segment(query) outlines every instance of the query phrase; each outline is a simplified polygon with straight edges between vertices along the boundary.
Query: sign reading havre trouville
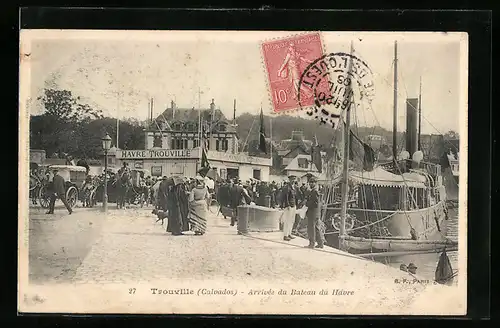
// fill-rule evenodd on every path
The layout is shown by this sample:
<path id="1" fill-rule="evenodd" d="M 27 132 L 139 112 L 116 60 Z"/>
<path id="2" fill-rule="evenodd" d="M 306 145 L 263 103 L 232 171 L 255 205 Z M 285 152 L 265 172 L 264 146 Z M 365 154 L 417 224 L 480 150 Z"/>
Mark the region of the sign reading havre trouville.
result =
<path id="1" fill-rule="evenodd" d="M 117 158 L 126 159 L 161 159 L 166 158 L 164 159 L 173 158 L 191 158 L 191 150 L 181 150 L 159 149 L 151 149 L 149 150 L 122 150 L 117 152 Z"/>

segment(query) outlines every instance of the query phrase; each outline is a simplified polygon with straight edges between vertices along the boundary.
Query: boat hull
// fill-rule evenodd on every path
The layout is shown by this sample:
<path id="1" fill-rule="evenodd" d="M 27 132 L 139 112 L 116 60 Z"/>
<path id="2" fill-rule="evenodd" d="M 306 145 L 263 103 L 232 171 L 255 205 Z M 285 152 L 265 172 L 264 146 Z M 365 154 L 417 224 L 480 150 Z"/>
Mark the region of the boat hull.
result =
<path id="1" fill-rule="evenodd" d="M 383 224 L 386 229 L 389 233 L 385 236 L 379 235 L 361 236 L 355 236 L 355 230 L 360 231 L 359 227 L 354 226 L 354 230 L 347 230 L 349 236 L 346 240 L 346 244 L 351 252 L 404 251 L 425 251 L 435 249 L 441 249 L 451 244 L 446 239 L 446 223 L 447 219 L 446 210 L 446 203 L 442 201 L 430 207 L 411 211 L 394 211 L 372 210 L 349 208 L 347 213 L 367 223 L 378 223 L 372 226 Z M 325 236 L 327 243 L 337 248 L 339 244 L 339 234 L 330 222 L 336 214 L 340 212 L 340 208 L 328 208 L 325 217 L 325 222 L 327 229 Z M 412 228 L 414 231 L 414 235 L 412 240 Z"/>

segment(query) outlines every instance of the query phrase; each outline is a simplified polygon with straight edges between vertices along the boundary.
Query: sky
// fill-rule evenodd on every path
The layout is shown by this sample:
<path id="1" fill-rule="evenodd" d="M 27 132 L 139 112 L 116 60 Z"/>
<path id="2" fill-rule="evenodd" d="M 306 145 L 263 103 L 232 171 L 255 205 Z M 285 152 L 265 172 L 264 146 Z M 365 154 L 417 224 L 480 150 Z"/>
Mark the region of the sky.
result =
<path id="1" fill-rule="evenodd" d="M 54 31 L 33 30 L 21 32 L 21 51 L 32 54 L 21 65 L 21 83 L 27 86 L 31 115 L 43 113 L 43 108 L 37 98 L 46 87 L 70 90 L 88 104 L 102 110 L 104 115 L 114 117 L 133 117 L 141 120 L 148 118 L 148 99 L 154 97 L 156 116 L 169 105 L 172 99 L 179 108 L 203 107 L 208 108 L 212 98 L 228 118 L 232 116 L 234 98 L 237 102 L 237 115 L 247 112 L 257 114 L 262 106 L 265 114 L 271 112 L 267 79 L 260 48 L 262 41 L 293 35 L 298 32 L 263 31 L 259 32 L 229 31 Z M 441 33 L 321 32 L 326 52 L 349 52 L 351 41 L 356 56 L 366 62 L 373 72 L 375 95 L 370 109 L 356 113 L 359 125 L 370 126 L 376 124 L 392 130 L 393 102 L 393 76 L 394 42 L 398 41 L 398 130 L 403 131 L 405 127 L 406 98 L 418 97 L 420 82 L 422 78 L 422 133 L 444 133 L 450 130 L 460 131 L 460 119 L 465 117 L 467 89 L 467 68 L 466 35 L 458 33 Z"/>

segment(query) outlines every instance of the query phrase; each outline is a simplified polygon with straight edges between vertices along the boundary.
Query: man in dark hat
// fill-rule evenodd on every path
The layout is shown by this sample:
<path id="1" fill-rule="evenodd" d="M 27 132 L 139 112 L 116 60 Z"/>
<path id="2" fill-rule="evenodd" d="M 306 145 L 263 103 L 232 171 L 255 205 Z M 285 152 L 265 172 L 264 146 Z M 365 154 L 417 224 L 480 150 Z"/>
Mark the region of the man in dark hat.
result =
<path id="1" fill-rule="evenodd" d="M 130 173 L 129 170 L 130 172 L 128 165 L 128 163 L 127 162 L 123 162 L 122 166 L 118 171 L 118 173 L 120 177 L 125 173 L 127 172 Z"/>
<path id="2" fill-rule="evenodd" d="M 258 187 L 258 205 L 262 206 L 269 207 L 271 206 L 270 201 L 271 191 L 267 183 L 268 182 L 263 181 L 265 182 L 260 183 Z"/>
<path id="3" fill-rule="evenodd" d="M 157 208 L 166 212 L 168 208 L 167 205 L 167 196 L 169 184 L 167 176 L 163 176 L 159 183 L 156 198 Z"/>
<path id="4" fill-rule="evenodd" d="M 52 182 L 50 182 L 48 186 L 48 190 L 51 194 L 49 205 L 49 211 L 45 214 L 54 214 L 55 203 L 57 196 L 62 201 L 68 211 L 69 215 L 73 212 L 66 199 L 66 194 L 65 181 L 63 177 L 58 174 L 58 170 L 54 168 L 53 173 L 53 177 Z"/>
<path id="5" fill-rule="evenodd" d="M 296 177 L 293 175 L 289 175 L 289 182 L 285 185 L 281 194 L 281 207 L 284 211 L 282 218 L 283 218 L 283 240 L 287 241 L 296 238 L 292 236 L 292 231 L 295 220 L 296 209 L 297 199 L 297 191 L 294 184 Z"/>
<path id="6" fill-rule="evenodd" d="M 308 222 L 307 230 L 309 242 L 308 248 L 322 248 L 324 247 L 323 243 L 324 237 L 320 227 L 321 227 L 321 223 L 320 218 L 321 214 L 320 203 L 320 195 L 317 184 L 317 180 L 315 177 L 311 177 L 309 180 L 310 189 L 307 194 L 306 199 L 306 204 L 307 208 L 306 215 Z"/>
<path id="7" fill-rule="evenodd" d="M 234 226 L 237 221 L 237 217 L 238 215 L 237 211 L 239 205 L 248 204 L 252 201 L 247 191 L 241 184 L 241 180 L 239 180 L 238 183 L 234 183 L 230 190 L 230 206 L 233 213 L 231 217 L 231 226 Z"/>

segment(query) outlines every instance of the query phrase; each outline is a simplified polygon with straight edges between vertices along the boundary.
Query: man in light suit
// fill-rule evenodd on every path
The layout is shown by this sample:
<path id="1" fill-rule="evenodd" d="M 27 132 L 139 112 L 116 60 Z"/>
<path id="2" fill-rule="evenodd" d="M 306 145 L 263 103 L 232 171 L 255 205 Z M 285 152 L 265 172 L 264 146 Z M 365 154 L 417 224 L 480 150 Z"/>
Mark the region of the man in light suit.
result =
<path id="1" fill-rule="evenodd" d="M 289 178 L 289 182 L 283 188 L 281 195 L 281 207 L 284 211 L 283 216 L 283 240 L 287 241 L 296 238 L 292 236 L 292 231 L 295 220 L 296 209 L 297 201 L 297 191 L 295 187 L 295 176 L 291 175 Z"/>

